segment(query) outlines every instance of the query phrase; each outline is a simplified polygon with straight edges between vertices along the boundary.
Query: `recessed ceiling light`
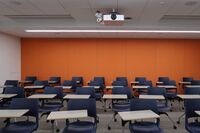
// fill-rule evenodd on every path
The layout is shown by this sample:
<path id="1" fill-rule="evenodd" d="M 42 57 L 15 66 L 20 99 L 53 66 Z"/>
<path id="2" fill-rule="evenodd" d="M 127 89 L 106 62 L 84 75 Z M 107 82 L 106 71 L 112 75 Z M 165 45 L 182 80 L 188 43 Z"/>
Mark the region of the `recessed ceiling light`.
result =
<path id="1" fill-rule="evenodd" d="M 18 1 L 14 0 L 15 1 L 10 1 L 11 4 L 20 6 L 21 4 L 22 6 L 22 3 Z"/>
<path id="2" fill-rule="evenodd" d="M 195 1 L 189 1 L 185 2 L 185 5 L 188 6 L 193 6 L 197 4 L 199 2 Z"/>
<path id="3" fill-rule="evenodd" d="M 40 33 L 181 33 L 185 34 L 183 33 L 188 34 L 200 34 L 200 31 L 194 31 L 184 30 L 186 31 L 182 30 L 25 30 L 25 32 Z"/>

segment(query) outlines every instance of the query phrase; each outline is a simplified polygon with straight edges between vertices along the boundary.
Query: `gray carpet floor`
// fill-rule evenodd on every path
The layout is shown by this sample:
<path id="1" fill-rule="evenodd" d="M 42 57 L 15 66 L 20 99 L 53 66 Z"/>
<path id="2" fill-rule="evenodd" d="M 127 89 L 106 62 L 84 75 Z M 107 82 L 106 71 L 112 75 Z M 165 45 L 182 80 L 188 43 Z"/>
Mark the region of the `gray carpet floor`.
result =
<path id="1" fill-rule="evenodd" d="M 122 133 L 122 132 L 126 133 L 130 133 L 128 126 L 128 124 L 123 128 L 121 125 L 121 120 L 119 116 L 117 116 L 117 122 L 114 122 L 114 120 L 111 124 L 111 130 L 108 130 L 107 127 L 108 123 L 110 120 L 112 116 L 112 112 L 113 113 L 111 109 L 108 109 L 105 113 L 102 107 L 102 103 L 101 103 L 97 101 L 97 113 L 99 117 L 100 122 L 98 124 L 97 129 L 97 133 Z M 160 127 L 164 130 L 165 133 L 187 133 L 184 126 L 184 116 L 181 120 L 181 123 L 179 124 L 175 124 L 177 125 L 177 129 L 173 129 L 173 125 L 165 115 L 161 115 L 160 123 Z M 36 133 L 48 133 L 52 132 L 52 128 L 51 123 L 47 123 L 46 121 L 46 117 L 45 116 L 41 118 L 40 117 L 40 122 L 39 127 L 37 131 L 34 132 Z M 176 122 L 181 114 L 183 114 L 183 110 L 181 109 L 180 105 L 176 100 L 173 104 L 172 112 L 168 112 L 169 116 Z M 58 122 L 58 126 L 60 130 L 61 133 L 62 131 L 62 130 L 65 126 L 65 122 L 64 120 L 60 120 L 56 122 Z M 2 120 L 0 120 L 0 126 L 2 127 L 4 125 Z M 66 107 L 63 107 L 62 110 L 66 110 Z M 64 103 L 65 105 L 67 104 L 65 103 Z M 21 117 L 20 119 L 22 119 Z"/>

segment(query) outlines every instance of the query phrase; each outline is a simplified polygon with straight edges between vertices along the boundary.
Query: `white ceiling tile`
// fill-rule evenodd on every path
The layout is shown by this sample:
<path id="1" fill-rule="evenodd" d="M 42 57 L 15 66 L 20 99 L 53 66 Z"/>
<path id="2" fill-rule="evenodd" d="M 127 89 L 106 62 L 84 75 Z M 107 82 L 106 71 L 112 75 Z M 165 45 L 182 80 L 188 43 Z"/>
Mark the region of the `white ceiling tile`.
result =
<path id="1" fill-rule="evenodd" d="M 189 2 L 189 0 L 177 0 L 175 4 L 170 9 L 167 13 L 167 14 L 172 15 L 190 15 L 193 11 L 194 10 L 198 8 L 199 6 L 200 8 L 200 3 L 198 0 L 197 3 L 198 4 L 189 6 L 185 5 L 186 2 Z"/>
<path id="2" fill-rule="evenodd" d="M 67 13 L 58 0 L 29 0 L 34 6 L 39 8 L 44 14 L 57 14 L 62 15 L 60 14 L 65 14 Z"/>
<path id="3" fill-rule="evenodd" d="M 7 6 L 3 3 L 0 1 L 0 15 L 5 15 L 14 14 L 17 12 L 11 8 Z"/>
<path id="4" fill-rule="evenodd" d="M 149 0 L 149 1 L 146 5 L 144 9 L 142 14 L 140 14 L 140 22 L 141 24 L 150 25 L 156 25 L 162 16 L 167 12 L 170 7 L 174 4 L 175 0 Z"/>
<path id="5" fill-rule="evenodd" d="M 27 0 L 18 0 L 17 2 L 21 3 L 19 4 L 13 4 L 17 1 L 15 0 L 1 0 L 2 4 L 3 3 L 7 6 L 13 9 L 17 12 L 21 14 L 21 15 L 28 14 L 41 14 L 41 12 L 38 8 L 34 6 Z"/>
<path id="6" fill-rule="evenodd" d="M 89 8 L 90 6 L 88 0 L 59 0 L 63 7 L 67 8 L 65 9 L 72 8 Z"/>

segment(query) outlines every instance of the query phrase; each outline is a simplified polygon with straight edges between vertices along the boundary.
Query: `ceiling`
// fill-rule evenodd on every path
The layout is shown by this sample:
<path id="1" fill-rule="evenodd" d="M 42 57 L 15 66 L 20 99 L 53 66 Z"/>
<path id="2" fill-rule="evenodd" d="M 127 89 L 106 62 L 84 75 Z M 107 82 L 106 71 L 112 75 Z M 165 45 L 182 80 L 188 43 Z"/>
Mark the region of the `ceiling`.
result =
<path id="1" fill-rule="evenodd" d="M 20 37 L 50 37 L 73 38 L 193 38 L 198 39 L 200 38 L 200 34 L 184 33 L 27 33 L 23 30 L 31 29 L 35 29 L 52 30 L 56 29 L 63 30 L 63 29 L 68 30 L 87 30 L 89 29 L 94 30 L 103 29 L 107 30 L 111 29 L 118 30 L 191 30 L 189 31 L 196 30 L 200 31 L 200 0 L 0 0 L 0 32 L 6 33 Z M 131 20 L 126 20 L 122 26 L 107 26 L 96 22 L 95 14 L 98 9 L 105 14 L 113 10 L 111 9 L 116 9 L 127 17 L 131 17 Z"/>

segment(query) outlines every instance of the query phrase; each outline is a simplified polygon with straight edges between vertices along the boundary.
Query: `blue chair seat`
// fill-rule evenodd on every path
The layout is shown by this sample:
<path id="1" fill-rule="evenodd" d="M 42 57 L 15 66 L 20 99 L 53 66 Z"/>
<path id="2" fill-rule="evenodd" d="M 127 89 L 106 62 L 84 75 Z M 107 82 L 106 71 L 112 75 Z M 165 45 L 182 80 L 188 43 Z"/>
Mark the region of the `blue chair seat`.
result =
<path id="1" fill-rule="evenodd" d="M 39 108 L 39 112 L 46 113 L 53 111 L 57 111 L 61 108 L 59 107 L 54 107 L 44 106 Z"/>
<path id="2" fill-rule="evenodd" d="M 21 121 L 17 122 L 8 124 L 10 125 L 6 127 L 1 129 L 0 132 L 1 133 L 30 133 L 36 130 L 37 128 L 37 124 L 33 122 L 29 121 Z"/>
<path id="3" fill-rule="evenodd" d="M 199 126 L 200 128 L 200 123 L 198 122 L 193 122 L 189 123 L 186 127 L 188 130 L 189 131 L 193 133 L 200 133 L 200 129 Z"/>
<path id="4" fill-rule="evenodd" d="M 95 99 L 101 99 L 102 95 L 101 93 L 97 93 L 96 91 L 95 95 Z"/>
<path id="5" fill-rule="evenodd" d="M 172 99 L 176 97 L 177 95 L 177 93 L 175 92 L 166 92 L 166 97 L 168 98 L 172 98 Z"/>
<path id="6" fill-rule="evenodd" d="M 44 106 L 51 107 L 61 107 L 59 108 L 63 107 L 63 104 L 60 102 L 47 102 L 49 103 L 45 103 Z"/>
<path id="7" fill-rule="evenodd" d="M 130 103 L 126 102 L 124 103 L 119 103 L 113 104 L 112 110 L 116 112 L 129 111 L 130 111 Z"/>
<path id="8" fill-rule="evenodd" d="M 157 124 L 153 122 L 138 122 L 136 123 L 130 124 L 130 126 L 129 127 L 132 132 L 137 133 L 163 133 L 163 130 L 159 128 Z"/>
<path id="9" fill-rule="evenodd" d="M 96 133 L 96 126 L 93 122 L 83 121 L 79 121 L 77 122 L 73 122 L 71 123 L 66 127 L 65 128 L 63 131 L 63 133 Z"/>
<path id="10" fill-rule="evenodd" d="M 167 112 L 171 110 L 171 107 L 167 105 L 165 104 L 167 103 L 157 103 L 158 111 L 161 112 Z"/>

